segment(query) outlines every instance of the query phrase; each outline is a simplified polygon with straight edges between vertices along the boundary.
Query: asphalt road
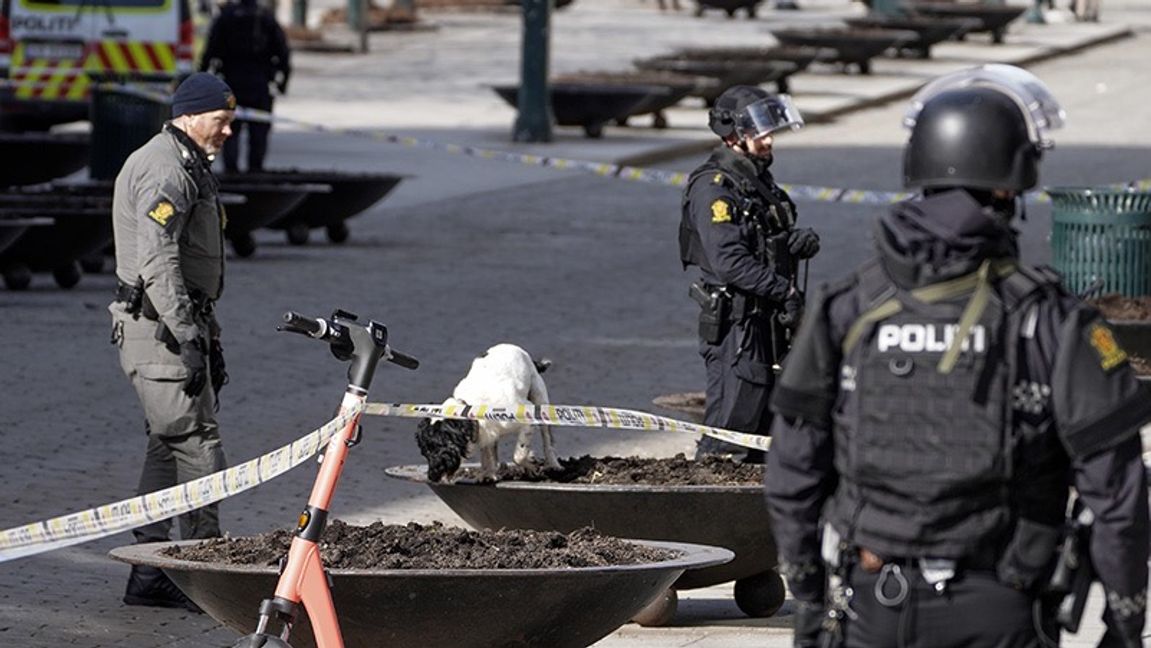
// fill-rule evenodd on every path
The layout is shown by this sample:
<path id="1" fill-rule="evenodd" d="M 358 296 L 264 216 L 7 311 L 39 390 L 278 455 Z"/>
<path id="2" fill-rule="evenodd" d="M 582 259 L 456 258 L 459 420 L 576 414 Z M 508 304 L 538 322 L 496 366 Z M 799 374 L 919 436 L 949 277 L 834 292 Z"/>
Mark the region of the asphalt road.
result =
<path id="1" fill-rule="evenodd" d="M 328 419 L 344 386 L 344 370 L 319 344 L 273 331 L 283 310 L 322 314 L 341 307 L 388 324 L 393 344 L 423 361 L 416 373 L 385 365 L 378 374 L 372 400 L 439 403 L 466 370 L 472 357 L 493 344 L 509 340 L 554 361 L 546 376 L 554 402 L 650 409 L 655 395 L 700 389 L 703 378 L 694 335 L 695 306 L 685 295 L 689 277 L 680 270 L 675 241 L 680 196 L 674 189 L 391 146 L 368 140 L 281 130 L 274 135 L 273 162 L 279 166 L 380 170 L 416 174 L 380 205 L 351 222 L 352 238 L 346 245 L 287 246 L 279 233 L 261 232 L 255 258 L 230 260 L 226 292 L 219 306 L 232 382 L 223 393 L 220 420 L 227 451 L 234 464 L 288 442 Z M 5 453 L 0 468 L 0 529 L 104 503 L 133 494 L 145 442 L 138 405 L 109 344 L 107 305 L 115 277 L 90 274 L 72 291 L 59 291 L 41 276 L 27 292 L 0 291 L 0 433 Z M 232 636 L 208 619 L 170 611 L 122 607 L 119 601 L 127 568 L 104 557 L 108 548 L 132 541 L 123 535 L 0 566 L 0 644 L 12 646 L 161 646 L 226 645 Z M 1044 166 L 1044 184 L 1079 185 L 1121 181 L 1151 176 L 1151 92 L 1144 81 L 1148 34 L 1034 66 L 1069 110 L 1068 126 Z M 882 189 L 898 189 L 901 105 L 869 110 L 780 139 L 776 172 L 786 182 Z M 341 483 L 334 515 L 351 522 L 457 519 L 423 488 L 387 479 L 383 467 L 419 461 L 410 421 L 371 419 Z M 821 232 L 824 248 L 812 265 L 812 283 L 840 275 L 865 257 L 876 208 L 822 203 L 800 204 L 801 221 Z M 235 535 L 290 525 L 312 484 L 309 470 L 300 470 L 224 504 L 223 525 Z M 691 450 L 691 438 L 565 428 L 556 437 L 561 454 L 667 454 Z M 1045 263 L 1050 209 L 1036 205 L 1023 225 L 1024 259 Z M 701 157 L 661 162 L 666 169 L 689 170 Z"/>

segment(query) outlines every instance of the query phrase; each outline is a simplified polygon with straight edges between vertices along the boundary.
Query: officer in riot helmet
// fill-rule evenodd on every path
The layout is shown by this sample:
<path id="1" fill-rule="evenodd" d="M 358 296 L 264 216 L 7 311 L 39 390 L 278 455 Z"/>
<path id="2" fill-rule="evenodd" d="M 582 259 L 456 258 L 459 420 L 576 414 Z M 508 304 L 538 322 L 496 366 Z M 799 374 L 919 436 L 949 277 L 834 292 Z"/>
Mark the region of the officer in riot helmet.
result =
<path id="1" fill-rule="evenodd" d="M 719 96 L 709 114 L 709 126 L 724 142 L 688 179 L 683 199 L 679 241 L 683 267 L 698 266 L 702 276 L 689 290 L 701 308 L 699 323 L 700 353 L 705 362 L 707 381 L 705 424 L 755 434 L 767 434 L 770 426 L 768 399 L 791 334 L 798 323 L 803 305 L 803 287 L 797 280 L 800 261 L 816 255 L 820 240 L 813 230 L 796 227 L 796 208 L 787 193 L 776 184 L 770 170 L 773 159 L 773 133 L 783 129 L 799 129 L 804 122 L 788 95 L 774 95 L 754 86 L 733 86 Z M 730 454 L 743 461 L 763 463 L 762 453 L 704 436 L 697 447 L 697 454 Z"/>
<path id="2" fill-rule="evenodd" d="M 1067 292 L 1054 271 L 1020 265 L 1012 219 L 1018 214 L 1022 193 L 1038 184 L 1038 166 L 1052 131 L 1063 124 L 1063 111 L 1040 79 L 1019 68 L 991 64 L 941 77 L 916 94 L 904 123 L 912 130 L 904 155 L 904 181 L 923 195 L 895 206 L 877 222 L 876 257 L 842 281 L 822 286 L 809 305 L 772 399 L 775 421 L 765 486 L 782 571 L 797 601 L 795 646 L 1045 647 L 1058 644 L 1062 591 L 1051 591 L 1065 530 L 1070 490 L 1096 516 L 1087 552 L 1106 593 L 1104 646 L 1141 646 L 1148 573 L 1148 499 L 1138 428 L 1151 419 L 1151 399 L 1139 385 L 1115 336 L 1098 312 Z"/>

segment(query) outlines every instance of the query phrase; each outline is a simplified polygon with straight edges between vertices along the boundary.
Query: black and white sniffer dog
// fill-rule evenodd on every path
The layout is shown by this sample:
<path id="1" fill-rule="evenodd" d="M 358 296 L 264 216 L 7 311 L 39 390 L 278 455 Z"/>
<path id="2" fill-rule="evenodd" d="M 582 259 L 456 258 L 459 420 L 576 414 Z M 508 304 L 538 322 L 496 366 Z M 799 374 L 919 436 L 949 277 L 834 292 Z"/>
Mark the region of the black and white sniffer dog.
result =
<path id="1" fill-rule="evenodd" d="M 431 482 L 454 476 L 462 461 L 478 449 L 480 453 L 482 479 L 495 480 L 499 465 L 497 443 L 502 436 L 518 433 L 513 459 L 517 465 L 526 465 L 531 457 L 531 443 L 534 425 L 515 422 L 506 422 L 425 418 L 420 421 L 416 438 L 421 453 L 428 461 L 427 477 Z M 550 403 L 547 389 L 541 375 L 551 363 L 547 361 L 534 362 L 528 353 L 516 345 L 499 343 L 474 360 L 468 373 L 456 386 L 451 396 L 443 405 L 485 405 L 496 407 L 512 408 L 522 404 L 541 405 Z M 560 468 L 555 452 L 550 426 L 541 425 L 546 466 Z"/>

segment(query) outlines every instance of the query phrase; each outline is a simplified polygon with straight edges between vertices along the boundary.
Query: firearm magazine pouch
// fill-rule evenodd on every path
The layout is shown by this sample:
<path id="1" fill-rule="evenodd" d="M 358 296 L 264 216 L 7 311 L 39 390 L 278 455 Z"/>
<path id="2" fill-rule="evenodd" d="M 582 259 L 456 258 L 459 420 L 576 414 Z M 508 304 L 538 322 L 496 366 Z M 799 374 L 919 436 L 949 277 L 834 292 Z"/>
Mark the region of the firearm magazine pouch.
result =
<path id="1" fill-rule="evenodd" d="M 731 320 L 729 316 L 730 306 L 730 300 L 721 294 L 719 297 L 711 299 L 708 306 L 701 306 L 698 333 L 700 338 L 706 342 L 713 345 L 719 344 L 726 334 Z"/>
<path id="2" fill-rule="evenodd" d="M 1000 582 L 1017 590 L 1024 591 L 1031 590 L 1041 579 L 1046 578 L 1050 571 L 1063 530 L 1059 527 L 1043 525 L 1022 518 L 1017 521 L 1016 530 L 997 565 L 997 577 Z"/>

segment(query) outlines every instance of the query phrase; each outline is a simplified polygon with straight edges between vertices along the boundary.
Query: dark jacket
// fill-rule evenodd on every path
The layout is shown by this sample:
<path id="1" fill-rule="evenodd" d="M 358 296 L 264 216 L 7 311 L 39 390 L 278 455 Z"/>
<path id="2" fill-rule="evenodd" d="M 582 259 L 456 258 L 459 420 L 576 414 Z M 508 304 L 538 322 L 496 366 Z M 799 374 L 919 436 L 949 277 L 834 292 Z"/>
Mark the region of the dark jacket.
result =
<path id="1" fill-rule="evenodd" d="M 1073 486 L 1097 517 L 1090 551 L 1108 598 L 1107 624 L 1142 627 L 1147 583 L 1148 541 L 1147 485 L 1138 430 L 1151 416 L 1151 399 L 1138 382 L 1098 312 L 1054 285 L 1042 293 L 1027 316 L 1026 335 L 1018 340 L 1016 378 L 1006 399 L 1011 409 L 1014 458 L 1006 501 L 1017 520 L 1024 517 L 1056 526 L 1062 518 L 1069 488 Z M 855 386 L 845 386 L 844 340 L 863 314 L 875 305 L 860 291 L 864 269 L 837 283 L 823 286 L 810 304 L 772 399 L 776 416 L 766 482 L 767 499 L 783 571 L 797 599 L 815 603 L 824 597 L 825 573 L 820 554 L 821 527 L 838 500 L 854 486 L 839 468 L 848 449 L 837 445 L 839 422 L 853 413 L 844 409 Z M 1010 259 L 1016 256 L 1015 236 L 1004 217 L 985 207 L 963 189 L 897 205 L 880 223 L 877 232 L 877 260 L 869 267 L 884 274 L 894 290 L 906 291 L 971 274 L 987 259 Z M 1011 528 L 978 539 L 984 549 L 1002 553 Z M 993 281 L 993 300 L 998 304 L 1008 303 L 1006 279 Z M 863 335 L 859 344 L 873 344 L 875 325 Z M 908 401 L 916 402 L 915 381 L 908 381 Z M 944 417 L 949 410 L 942 405 L 935 409 Z"/>
<path id="2" fill-rule="evenodd" d="M 201 61 L 201 69 L 207 71 L 215 65 L 236 94 L 241 106 L 253 94 L 268 94 L 268 86 L 279 74 L 284 84 L 291 71 L 290 53 L 284 32 L 271 12 L 250 1 L 226 4 L 211 26 Z"/>
<path id="3" fill-rule="evenodd" d="M 715 151 L 708 161 L 693 173 L 685 192 L 681 230 L 681 258 L 685 264 L 699 265 L 705 282 L 714 285 L 725 285 L 747 294 L 761 297 L 774 302 L 782 302 L 789 292 L 793 276 L 764 254 L 756 230 L 754 207 L 749 211 L 749 201 L 756 201 L 760 206 L 785 204 L 794 214 L 794 206 L 784 192 L 775 185 L 773 177 L 765 164 L 739 155 L 724 146 Z"/>

